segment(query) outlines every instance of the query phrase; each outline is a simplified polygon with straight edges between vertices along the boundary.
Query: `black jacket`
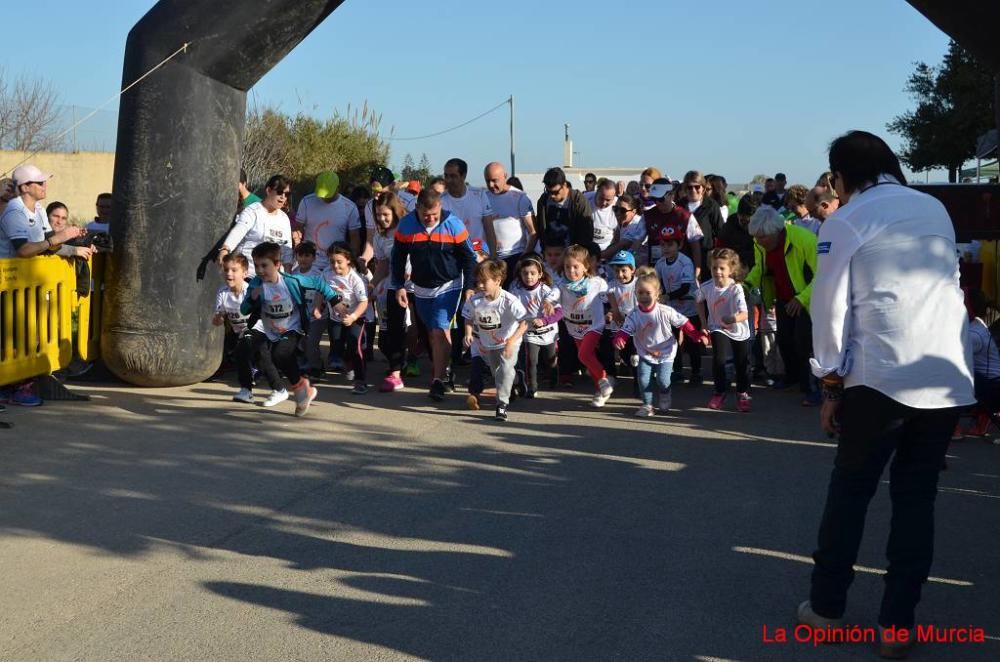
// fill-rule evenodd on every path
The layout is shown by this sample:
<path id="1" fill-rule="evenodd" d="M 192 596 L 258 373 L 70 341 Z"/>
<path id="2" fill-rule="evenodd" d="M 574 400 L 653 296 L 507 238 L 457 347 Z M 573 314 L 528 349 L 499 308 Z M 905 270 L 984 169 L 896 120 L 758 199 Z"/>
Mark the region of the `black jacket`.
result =
<path id="1" fill-rule="evenodd" d="M 587 248 L 592 255 L 599 256 L 600 250 L 593 238 L 594 234 L 593 219 L 590 206 L 584 195 L 579 191 L 574 189 L 569 192 L 569 198 L 565 207 L 548 206 L 549 194 L 544 192 L 538 200 L 535 218 L 535 225 L 542 247 L 553 245 L 566 247 L 573 244 L 578 244 Z"/>
<path id="2" fill-rule="evenodd" d="M 738 215 L 733 214 L 726 221 L 720 233 L 720 242 L 721 247 L 729 248 L 736 251 L 743 267 L 747 273 L 754 265 L 755 256 L 754 247 L 754 239 L 739 221 Z"/>
<path id="3" fill-rule="evenodd" d="M 710 262 L 711 252 L 716 246 L 716 240 L 720 235 L 724 222 L 719 205 L 714 199 L 706 196 L 699 207 L 692 213 L 699 224 L 704 236 L 702 243 L 702 267 L 703 277 L 711 273 L 711 266 Z M 689 201 L 685 198 L 676 203 L 686 209 Z"/>

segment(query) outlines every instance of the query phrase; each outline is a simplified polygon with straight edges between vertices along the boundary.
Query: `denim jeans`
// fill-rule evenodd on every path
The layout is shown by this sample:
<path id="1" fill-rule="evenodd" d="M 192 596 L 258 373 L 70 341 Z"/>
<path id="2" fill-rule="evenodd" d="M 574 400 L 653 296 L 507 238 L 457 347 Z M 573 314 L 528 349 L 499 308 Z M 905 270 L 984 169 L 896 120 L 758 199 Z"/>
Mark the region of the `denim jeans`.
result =
<path id="1" fill-rule="evenodd" d="M 654 377 L 659 387 L 660 396 L 670 393 L 673 362 L 669 361 L 657 364 L 640 357 L 637 372 L 639 391 L 642 402 L 646 405 L 653 405 Z"/>

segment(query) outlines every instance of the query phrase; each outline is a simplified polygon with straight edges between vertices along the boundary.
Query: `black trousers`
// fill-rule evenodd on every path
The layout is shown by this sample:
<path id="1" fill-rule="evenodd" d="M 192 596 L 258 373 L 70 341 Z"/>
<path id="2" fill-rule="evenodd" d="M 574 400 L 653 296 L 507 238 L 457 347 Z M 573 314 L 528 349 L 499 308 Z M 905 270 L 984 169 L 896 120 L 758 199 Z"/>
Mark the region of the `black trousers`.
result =
<path id="1" fill-rule="evenodd" d="M 565 379 L 574 376 L 580 365 L 577 356 L 577 348 L 574 340 L 568 331 L 565 321 L 561 320 L 558 323 L 558 346 L 557 350 L 558 362 L 558 372 L 560 377 Z"/>
<path id="2" fill-rule="evenodd" d="M 777 322 L 776 338 L 778 349 L 785 367 L 785 381 L 790 384 L 797 383 L 802 393 L 809 393 L 813 390 L 809 363 L 812 353 L 812 331 L 811 318 L 807 310 L 802 309 L 796 317 L 789 316 L 785 311 L 785 302 L 777 302 L 775 307 Z"/>
<path id="3" fill-rule="evenodd" d="M 543 375 L 549 375 L 556 362 L 556 343 L 544 345 L 522 342 L 520 353 L 519 368 L 524 372 L 527 391 L 539 391 L 538 372 L 540 367 Z"/>
<path id="4" fill-rule="evenodd" d="M 396 299 L 396 291 L 391 289 L 387 293 L 386 308 L 387 324 L 384 331 L 380 332 L 379 345 L 388 362 L 390 372 L 402 370 L 405 360 L 406 332 L 405 319 L 406 309 L 400 307 Z"/>
<path id="5" fill-rule="evenodd" d="M 253 387 L 252 366 L 256 365 L 264 376 L 272 390 L 280 390 L 286 388 L 282 375 L 287 378 L 290 385 L 294 386 L 300 381 L 301 375 L 297 358 L 298 346 L 302 336 L 297 333 L 286 334 L 276 341 L 270 341 L 264 332 L 251 330 L 238 342 L 236 350 L 240 387 L 249 389 Z"/>
<path id="6" fill-rule="evenodd" d="M 851 387 L 845 391 L 840 412 L 841 433 L 819 532 L 810 596 L 813 609 L 821 616 L 835 618 L 843 615 L 863 532 L 868 505 L 876 491 L 885 465 L 894 454 L 890 467 L 890 489 L 892 516 L 886 554 L 889 561 L 879 619 L 879 625 L 911 628 L 914 624 L 914 612 L 932 564 L 934 532 L 934 508 L 939 474 L 960 409 L 956 408 L 928 410 L 907 407 L 870 387 Z"/>
<path id="7" fill-rule="evenodd" d="M 367 323 L 362 319 L 349 326 L 333 321 L 334 326 L 339 327 L 338 336 L 344 340 L 343 358 L 346 366 L 354 371 L 354 382 L 366 382 L 366 337 Z"/>
<path id="8" fill-rule="evenodd" d="M 689 338 L 685 338 L 682 348 L 684 353 L 688 358 L 692 376 L 701 375 L 702 371 L 702 359 L 704 351 L 704 347 L 702 343 L 693 341 Z M 673 374 L 680 374 L 682 370 L 683 362 L 679 351 L 673 365 Z M 697 315 L 693 315 L 688 319 L 696 329 L 701 329 L 701 325 L 700 320 Z M 682 333 L 679 329 L 673 329 L 674 338 L 680 340 Z"/>
<path id="9" fill-rule="evenodd" d="M 750 340 L 738 341 L 719 331 L 713 331 L 711 335 L 713 352 L 713 369 L 714 389 L 716 394 L 725 394 L 729 388 L 729 382 L 726 372 L 726 361 L 728 354 L 732 354 L 735 370 L 735 375 L 738 393 L 749 392 L 748 356 L 750 344 Z"/>

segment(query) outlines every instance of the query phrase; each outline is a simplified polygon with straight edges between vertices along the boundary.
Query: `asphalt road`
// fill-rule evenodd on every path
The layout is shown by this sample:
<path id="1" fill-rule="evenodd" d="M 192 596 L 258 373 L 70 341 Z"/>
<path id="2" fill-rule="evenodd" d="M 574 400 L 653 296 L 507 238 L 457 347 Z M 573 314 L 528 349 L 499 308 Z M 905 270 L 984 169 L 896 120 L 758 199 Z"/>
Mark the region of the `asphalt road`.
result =
<path id="1" fill-rule="evenodd" d="M 344 383 L 322 385 L 320 401 L 305 420 L 292 418 L 290 403 L 271 411 L 227 402 L 230 389 L 217 383 L 154 391 L 112 386 L 85 388 L 95 400 L 4 413 L 17 427 L 0 435 L 0 660 L 835 660 L 876 659 L 871 645 L 764 644 L 763 628 L 793 627 L 794 608 L 806 595 L 813 547 L 834 448 L 793 394 L 757 391 L 753 414 L 707 411 L 708 389 L 677 388 L 674 416 L 634 419 L 635 401 L 618 393 L 603 412 L 587 408 L 584 390 L 516 403 L 506 426 L 493 422 L 491 412 L 467 412 L 458 394 L 436 408 L 421 391 L 353 397 Z M 953 444 L 938 503 L 937 555 L 918 618 L 939 626 L 981 626 L 992 638 L 982 645 L 924 646 L 914 660 L 1000 660 L 1000 555 L 1000 449 L 980 441 Z M 885 485 L 873 503 L 859 565 L 882 568 L 889 512 Z M 874 627 L 883 582 L 877 573 L 861 572 L 851 592 L 849 620 Z"/>

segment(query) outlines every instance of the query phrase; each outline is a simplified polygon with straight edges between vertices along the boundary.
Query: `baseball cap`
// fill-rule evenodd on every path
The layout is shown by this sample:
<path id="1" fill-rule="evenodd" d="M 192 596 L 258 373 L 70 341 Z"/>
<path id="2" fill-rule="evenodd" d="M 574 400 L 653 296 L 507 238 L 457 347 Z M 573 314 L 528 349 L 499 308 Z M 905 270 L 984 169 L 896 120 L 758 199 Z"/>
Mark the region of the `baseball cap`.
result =
<path id="1" fill-rule="evenodd" d="M 407 191 L 415 195 L 420 193 L 422 188 L 421 184 L 419 180 L 409 180 L 406 187 Z"/>
<path id="2" fill-rule="evenodd" d="M 391 170 L 384 166 L 379 165 L 373 168 L 370 175 L 370 183 L 378 182 L 383 187 L 387 187 L 393 184 L 395 180 L 395 177 Z"/>
<path id="3" fill-rule="evenodd" d="M 661 178 L 654 181 L 649 191 L 649 198 L 663 198 L 674 190 L 674 184 L 669 179 Z"/>
<path id="4" fill-rule="evenodd" d="M 610 265 L 627 265 L 635 268 L 635 258 L 628 250 L 619 250 L 608 263 Z"/>
<path id="5" fill-rule="evenodd" d="M 338 175 L 332 171 L 323 171 L 316 178 L 315 193 L 317 197 L 327 199 L 334 197 L 339 190 L 340 184 Z"/>
<path id="6" fill-rule="evenodd" d="M 52 178 L 50 174 L 45 173 L 35 166 L 30 164 L 26 164 L 16 168 L 12 174 L 12 176 L 17 186 L 32 182 L 45 182 Z"/>
<path id="7" fill-rule="evenodd" d="M 763 193 L 764 191 L 764 187 L 762 184 L 756 183 L 758 184 L 753 184 L 751 187 L 751 192 L 754 193 Z"/>
<path id="8" fill-rule="evenodd" d="M 662 227 L 659 233 L 659 238 L 661 242 L 668 241 L 676 241 L 680 243 L 683 237 L 680 232 L 679 229 L 672 225 Z"/>

